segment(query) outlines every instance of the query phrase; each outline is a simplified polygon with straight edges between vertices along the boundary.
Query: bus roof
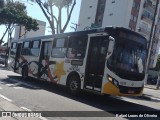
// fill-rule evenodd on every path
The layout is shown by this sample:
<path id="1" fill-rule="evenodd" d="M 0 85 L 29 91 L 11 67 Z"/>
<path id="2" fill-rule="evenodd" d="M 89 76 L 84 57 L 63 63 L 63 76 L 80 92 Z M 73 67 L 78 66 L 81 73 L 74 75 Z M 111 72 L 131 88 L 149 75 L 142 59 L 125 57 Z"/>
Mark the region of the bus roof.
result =
<path id="1" fill-rule="evenodd" d="M 12 42 L 24 41 L 28 41 L 34 39 L 34 40 L 45 39 L 54 38 L 65 37 L 70 36 L 85 35 L 95 33 L 106 32 L 111 36 L 113 37 L 110 33 L 109 31 L 117 30 L 121 30 L 126 31 L 133 34 L 138 35 L 140 37 L 144 37 L 142 38 L 146 39 L 145 37 L 136 32 L 130 30 L 126 28 L 120 27 L 113 27 L 109 26 L 111 27 L 99 28 L 89 30 L 79 31 L 64 33 L 52 35 L 40 36 L 36 37 L 28 38 L 13 40 Z"/>

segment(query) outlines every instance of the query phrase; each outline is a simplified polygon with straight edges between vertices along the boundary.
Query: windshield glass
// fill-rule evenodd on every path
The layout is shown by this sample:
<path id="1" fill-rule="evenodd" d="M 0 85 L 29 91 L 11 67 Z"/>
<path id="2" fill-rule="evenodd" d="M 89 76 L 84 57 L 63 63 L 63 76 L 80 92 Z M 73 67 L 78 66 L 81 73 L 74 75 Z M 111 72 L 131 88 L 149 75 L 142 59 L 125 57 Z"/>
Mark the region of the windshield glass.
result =
<path id="1" fill-rule="evenodd" d="M 113 68 L 118 69 L 124 70 L 126 71 L 140 73 L 144 73 L 144 69 L 146 53 L 145 46 L 142 45 L 142 44 L 135 42 L 132 41 L 132 42 L 128 40 L 125 40 L 120 38 L 120 42 L 119 42 L 115 44 L 115 48 L 113 54 L 109 60 L 108 61 L 108 65 Z"/>

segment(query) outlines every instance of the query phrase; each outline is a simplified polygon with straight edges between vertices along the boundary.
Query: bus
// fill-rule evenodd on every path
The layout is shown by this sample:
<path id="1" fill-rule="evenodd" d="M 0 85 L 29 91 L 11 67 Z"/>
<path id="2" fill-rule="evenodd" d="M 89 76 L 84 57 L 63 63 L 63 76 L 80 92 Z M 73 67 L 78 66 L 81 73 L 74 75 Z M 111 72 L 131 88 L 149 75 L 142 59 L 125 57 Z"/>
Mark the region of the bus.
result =
<path id="1" fill-rule="evenodd" d="M 28 77 L 32 77 L 40 80 L 49 81 L 58 84 L 66 86 L 71 94 L 78 94 L 80 90 L 84 90 L 102 95 L 131 96 L 138 96 L 142 95 L 143 90 L 144 86 L 145 74 L 145 68 L 147 53 L 147 42 L 146 38 L 139 34 L 135 32 L 125 28 L 119 27 L 104 27 L 106 28 L 95 29 L 68 33 L 30 38 L 12 41 L 9 55 L 8 64 L 8 69 L 9 69 L 17 73 L 21 74 L 23 79 L 28 79 Z"/>

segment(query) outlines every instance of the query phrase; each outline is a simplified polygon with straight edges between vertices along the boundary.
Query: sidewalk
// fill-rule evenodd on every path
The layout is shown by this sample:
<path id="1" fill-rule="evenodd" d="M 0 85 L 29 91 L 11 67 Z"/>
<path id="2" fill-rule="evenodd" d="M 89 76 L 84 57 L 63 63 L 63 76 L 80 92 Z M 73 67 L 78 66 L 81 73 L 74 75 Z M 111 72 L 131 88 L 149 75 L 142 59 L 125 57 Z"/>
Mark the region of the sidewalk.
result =
<path id="1" fill-rule="evenodd" d="M 160 88 L 158 89 L 156 89 L 156 85 L 146 85 L 143 87 L 150 89 L 156 90 L 160 90 Z"/>
<path id="2" fill-rule="evenodd" d="M 145 85 L 143 93 L 143 96 L 145 96 L 151 99 L 154 98 L 160 99 L 160 89 L 156 89 L 156 85 Z"/>

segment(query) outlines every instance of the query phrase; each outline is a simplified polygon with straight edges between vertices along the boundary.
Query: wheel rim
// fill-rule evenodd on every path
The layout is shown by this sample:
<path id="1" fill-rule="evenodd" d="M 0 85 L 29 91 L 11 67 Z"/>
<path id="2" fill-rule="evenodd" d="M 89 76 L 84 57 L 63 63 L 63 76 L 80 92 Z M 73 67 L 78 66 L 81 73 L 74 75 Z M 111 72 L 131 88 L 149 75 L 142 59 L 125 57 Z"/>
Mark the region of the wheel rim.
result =
<path id="1" fill-rule="evenodd" d="M 78 82 L 76 80 L 72 80 L 70 84 L 70 89 L 71 91 L 75 91 L 78 90 Z"/>

